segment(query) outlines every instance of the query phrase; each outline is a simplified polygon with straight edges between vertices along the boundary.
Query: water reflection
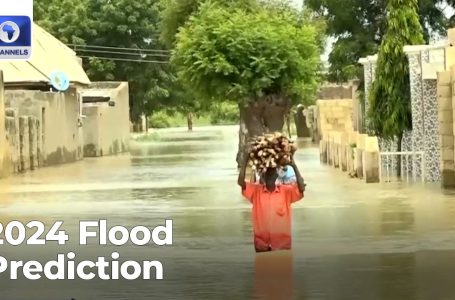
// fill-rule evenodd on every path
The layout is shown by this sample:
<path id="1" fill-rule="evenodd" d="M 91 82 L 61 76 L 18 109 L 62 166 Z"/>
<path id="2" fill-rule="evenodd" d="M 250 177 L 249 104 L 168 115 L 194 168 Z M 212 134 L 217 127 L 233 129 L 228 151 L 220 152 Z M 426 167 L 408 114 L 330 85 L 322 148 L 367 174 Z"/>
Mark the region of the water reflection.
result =
<path id="1" fill-rule="evenodd" d="M 415 253 L 402 253 L 404 254 L 384 255 L 380 255 L 381 273 L 380 281 L 382 285 L 380 290 L 382 299 L 416 299 L 417 284 L 415 281 L 415 276 L 417 272 L 416 266 L 417 262 Z"/>
<path id="2" fill-rule="evenodd" d="M 414 224 L 415 220 L 413 207 L 408 203 L 402 200 L 398 199 L 392 199 L 394 200 L 391 204 L 391 201 L 385 200 L 381 203 L 380 209 L 382 213 L 380 223 L 381 221 L 381 231 L 383 235 L 390 235 L 396 233 L 411 233 L 414 229 Z"/>
<path id="3" fill-rule="evenodd" d="M 257 254 L 255 258 L 255 299 L 266 300 L 285 300 L 292 299 L 293 293 L 293 256 L 291 251 L 279 251 L 277 252 Z"/>
<path id="4" fill-rule="evenodd" d="M 453 299 L 455 292 L 451 279 L 455 264 L 455 204 L 453 192 L 442 192 L 437 185 L 408 185 L 401 183 L 369 185 L 319 163 L 318 149 L 310 146 L 307 141 L 299 141 L 300 150 L 296 159 L 308 184 L 305 199 L 293 206 L 293 250 L 287 257 L 274 254 L 255 255 L 252 243 L 251 206 L 241 198 L 236 181 L 237 174 L 235 158 L 238 135 L 236 127 L 228 128 L 210 128 L 193 132 L 165 130 L 161 141 L 135 144 L 130 155 L 85 160 L 79 163 L 39 170 L 0 182 L 0 221 L 40 219 L 49 224 L 56 220 L 64 220 L 66 230 L 72 238 L 67 246 L 25 247 L 1 246 L 0 255 L 25 260 L 52 260 L 60 252 L 76 251 L 80 259 L 88 259 L 118 251 L 126 259 L 142 260 L 159 259 L 165 266 L 165 280 L 161 282 L 126 281 L 110 282 L 95 281 L 85 282 L 9 282 L 0 276 L 2 299 L 130 299 L 296 299 Z M 112 224 L 130 227 L 140 224 L 151 227 L 159 225 L 167 218 L 174 219 L 174 243 L 172 247 L 99 246 L 93 243 L 85 247 L 78 245 L 78 220 L 105 218 Z"/>

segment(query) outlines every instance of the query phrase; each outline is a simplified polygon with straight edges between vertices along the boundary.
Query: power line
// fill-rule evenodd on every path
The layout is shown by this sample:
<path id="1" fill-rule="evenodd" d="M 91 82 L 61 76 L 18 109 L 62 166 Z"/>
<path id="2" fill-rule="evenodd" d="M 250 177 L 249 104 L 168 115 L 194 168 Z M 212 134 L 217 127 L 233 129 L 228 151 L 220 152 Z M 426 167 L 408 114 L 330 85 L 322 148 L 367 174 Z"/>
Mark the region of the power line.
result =
<path id="1" fill-rule="evenodd" d="M 147 49 L 133 48 L 112 47 L 102 46 L 88 45 L 74 44 L 67 44 L 67 46 L 73 47 L 76 49 L 80 47 L 82 48 L 86 48 L 91 49 L 89 48 L 100 49 L 104 49 L 123 50 L 132 51 L 151 52 L 157 52 L 170 53 L 170 50 Z"/>
<path id="2" fill-rule="evenodd" d="M 121 61 L 134 62 L 147 63 L 151 63 L 166 64 L 170 62 L 166 61 L 162 61 L 146 60 L 130 59 L 116 58 L 106 57 L 88 56 L 79 56 L 77 57 L 84 58 L 95 58 L 103 60 Z"/>
<path id="3" fill-rule="evenodd" d="M 138 55 L 149 56 L 164 57 L 168 57 L 169 59 L 170 55 L 168 54 L 164 54 L 160 53 L 154 54 L 153 53 L 149 54 L 133 53 L 124 52 L 108 51 L 100 50 L 82 49 L 75 49 L 75 51 L 82 52 L 86 52 L 101 53 L 110 54 L 129 55 Z"/>

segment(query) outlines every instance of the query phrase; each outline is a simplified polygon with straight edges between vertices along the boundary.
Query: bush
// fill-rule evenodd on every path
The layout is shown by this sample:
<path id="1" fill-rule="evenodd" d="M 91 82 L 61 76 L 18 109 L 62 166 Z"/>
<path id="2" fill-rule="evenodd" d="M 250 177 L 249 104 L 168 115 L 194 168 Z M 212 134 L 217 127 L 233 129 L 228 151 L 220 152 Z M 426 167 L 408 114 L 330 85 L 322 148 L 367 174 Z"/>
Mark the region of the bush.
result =
<path id="1" fill-rule="evenodd" d="M 143 135 L 140 136 L 135 139 L 138 142 L 146 142 L 159 141 L 161 140 L 161 136 L 156 132 L 151 132 L 153 133 L 150 133 Z"/>
<path id="2" fill-rule="evenodd" d="M 152 115 L 149 120 L 149 127 L 152 128 L 168 128 L 172 126 L 170 121 L 170 117 L 164 112 L 157 112 Z"/>
<path id="3" fill-rule="evenodd" d="M 223 124 L 227 125 L 236 124 L 239 122 L 239 110 L 237 105 L 232 103 L 222 102 L 224 103 L 215 104 L 212 108 L 210 116 L 211 124 L 214 125 L 219 125 Z"/>

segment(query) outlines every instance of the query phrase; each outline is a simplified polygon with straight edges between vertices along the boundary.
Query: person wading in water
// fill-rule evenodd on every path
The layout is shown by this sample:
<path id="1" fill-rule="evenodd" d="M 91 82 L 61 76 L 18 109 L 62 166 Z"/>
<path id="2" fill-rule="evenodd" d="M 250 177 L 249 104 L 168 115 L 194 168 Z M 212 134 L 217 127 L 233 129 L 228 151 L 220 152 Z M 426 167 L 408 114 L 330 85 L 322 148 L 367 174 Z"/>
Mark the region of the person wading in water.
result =
<path id="1" fill-rule="evenodd" d="M 238 177 L 238 183 L 242 190 L 242 195 L 253 205 L 252 210 L 254 237 L 254 243 L 256 252 L 260 252 L 280 250 L 288 250 L 292 248 L 291 227 L 291 204 L 301 200 L 304 196 L 305 186 L 304 181 L 297 167 L 293 158 L 290 166 L 294 169 L 296 179 L 296 183 L 288 184 L 280 184 L 276 182 L 279 176 L 277 168 L 268 168 L 267 171 L 261 174 L 259 183 L 249 182 L 245 182 L 245 176 L 249 155 L 246 155 Z"/>

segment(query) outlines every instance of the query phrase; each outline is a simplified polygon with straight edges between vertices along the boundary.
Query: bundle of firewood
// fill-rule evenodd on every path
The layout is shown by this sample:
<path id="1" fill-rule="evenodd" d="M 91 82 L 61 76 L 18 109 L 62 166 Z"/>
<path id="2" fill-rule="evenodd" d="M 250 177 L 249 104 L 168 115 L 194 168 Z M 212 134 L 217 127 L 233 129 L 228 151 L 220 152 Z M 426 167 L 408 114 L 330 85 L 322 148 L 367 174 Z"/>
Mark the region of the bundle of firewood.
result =
<path id="1" fill-rule="evenodd" d="M 289 140 L 286 136 L 279 132 L 272 134 L 267 134 L 256 138 L 252 141 L 249 155 L 251 168 L 260 172 L 265 172 L 269 168 L 275 168 L 287 165 L 292 162 L 292 157 L 297 148 L 293 141 Z"/>

